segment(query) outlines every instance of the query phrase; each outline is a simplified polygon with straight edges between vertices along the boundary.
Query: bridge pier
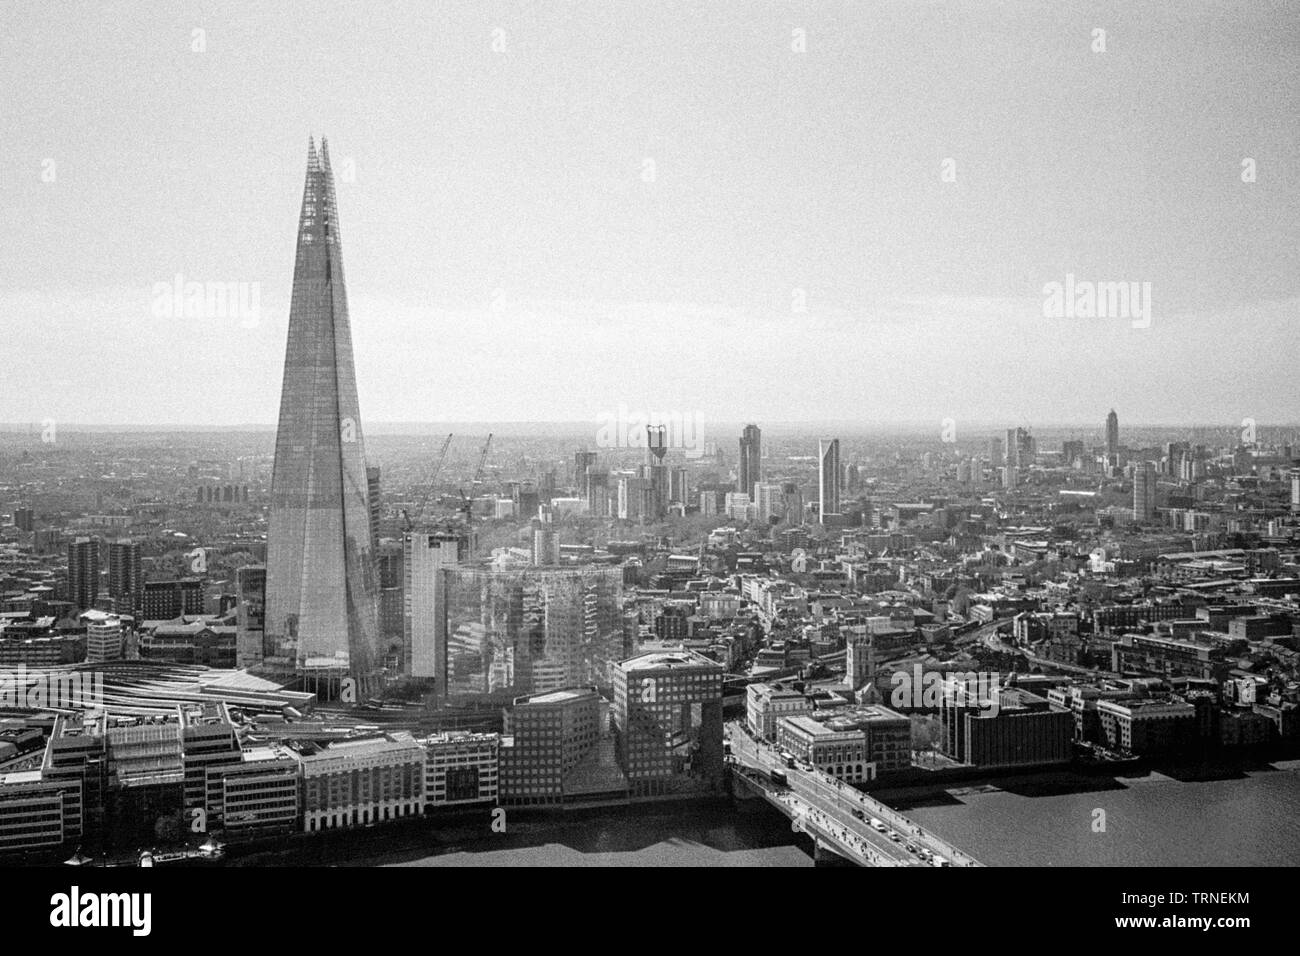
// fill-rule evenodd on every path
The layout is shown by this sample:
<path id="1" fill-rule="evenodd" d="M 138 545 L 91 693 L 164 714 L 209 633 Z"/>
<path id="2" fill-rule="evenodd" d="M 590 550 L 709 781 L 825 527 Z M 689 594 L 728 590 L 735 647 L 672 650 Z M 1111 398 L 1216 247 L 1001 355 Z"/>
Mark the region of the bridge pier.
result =
<path id="1" fill-rule="evenodd" d="M 857 866 L 855 862 L 848 859 L 834 849 L 832 845 L 815 836 L 813 840 L 814 846 L 814 865 L 819 866 Z"/>

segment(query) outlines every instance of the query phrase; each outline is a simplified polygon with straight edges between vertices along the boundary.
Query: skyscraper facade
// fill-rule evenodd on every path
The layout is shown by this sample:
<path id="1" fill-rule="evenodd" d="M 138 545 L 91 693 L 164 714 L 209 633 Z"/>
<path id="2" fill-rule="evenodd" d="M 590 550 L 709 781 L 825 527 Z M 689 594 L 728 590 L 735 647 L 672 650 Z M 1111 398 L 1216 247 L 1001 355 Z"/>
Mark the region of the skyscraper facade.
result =
<path id="1" fill-rule="evenodd" d="M 1119 427 L 1117 413 L 1112 409 L 1107 416 L 1105 429 L 1106 433 L 1106 447 L 1107 465 L 1117 464 L 1119 444 Z"/>
<path id="2" fill-rule="evenodd" d="M 819 440 L 819 515 L 824 519 L 827 514 L 840 514 L 840 495 L 839 486 L 840 464 L 840 453 L 839 438 Z"/>
<path id="3" fill-rule="evenodd" d="M 255 666 L 264 658 L 264 632 L 266 569 L 264 565 L 248 565 L 238 569 L 236 573 L 236 597 L 237 619 L 236 646 L 236 666 L 241 667 Z"/>
<path id="4" fill-rule="evenodd" d="M 100 564 L 99 539 L 87 537 L 79 537 L 68 544 L 68 599 L 80 609 L 85 610 L 94 607 L 98 595 Z"/>
<path id="5" fill-rule="evenodd" d="M 1134 475 L 1133 498 L 1133 514 L 1135 521 L 1149 521 L 1154 517 L 1156 504 L 1156 471 L 1154 465 L 1150 462 L 1143 462 L 1136 469 Z"/>
<path id="6" fill-rule="evenodd" d="M 265 629 L 279 656 L 293 658 L 300 673 L 346 672 L 364 688 L 372 681 L 378 665 L 377 583 L 373 558 L 369 488 L 357 394 L 334 184 L 326 141 L 318 152 L 309 141 L 308 165 L 300 218 L 272 483 L 268 543 Z"/>
<path id="7" fill-rule="evenodd" d="M 108 592 L 113 601 L 113 611 L 122 614 L 132 614 L 140 608 L 143 591 L 143 577 L 140 544 L 127 539 L 109 543 L 108 558 Z"/>
<path id="8" fill-rule="evenodd" d="M 737 491 L 753 496 L 754 492 L 754 485 L 762 480 L 761 471 L 761 430 L 755 424 L 750 424 L 745 427 L 739 440 L 739 457 Z"/>

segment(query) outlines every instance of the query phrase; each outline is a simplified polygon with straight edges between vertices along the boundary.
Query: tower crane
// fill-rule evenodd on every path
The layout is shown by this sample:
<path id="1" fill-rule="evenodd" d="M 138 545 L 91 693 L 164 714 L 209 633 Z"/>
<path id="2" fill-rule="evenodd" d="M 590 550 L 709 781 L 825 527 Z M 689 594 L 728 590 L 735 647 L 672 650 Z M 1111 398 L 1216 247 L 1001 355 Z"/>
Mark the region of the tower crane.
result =
<path id="1" fill-rule="evenodd" d="M 416 510 L 416 519 L 421 517 L 433 492 L 435 480 L 443 465 L 452 440 L 453 434 L 449 433 L 444 440 L 433 464 L 427 479 L 428 487 Z M 414 525 L 411 515 L 404 508 L 402 512 L 404 518 L 407 532 L 413 530 Z"/>
<path id="2" fill-rule="evenodd" d="M 478 484 L 481 480 L 485 464 L 489 451 L 493 435 L 489 433 L 481 451 L 473 477 L 470 484 L 471 492 L 474 485 Z M 463 489 L 458 490 L 462 500 L 459 509 L 464 516 L 465 524 L 468 529 L 472 524 L 472 500 Z"/>

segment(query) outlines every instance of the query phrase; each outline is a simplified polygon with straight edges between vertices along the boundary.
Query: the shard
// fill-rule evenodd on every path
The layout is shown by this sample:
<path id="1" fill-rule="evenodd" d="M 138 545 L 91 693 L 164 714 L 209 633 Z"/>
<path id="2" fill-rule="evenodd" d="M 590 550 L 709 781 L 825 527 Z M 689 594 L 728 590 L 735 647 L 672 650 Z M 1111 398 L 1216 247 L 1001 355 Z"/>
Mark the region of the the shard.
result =
<path id="1" fill-rule="evenodd" d="M 372 549 L 367 473 L 360 419 L 334 185 L 326 140 L 318 151 L 309 139 L 308 164 L 299 225 L 271 493 L 266 580 L 265 628 L 268 651 L 306 677 L 326 678 L 318 687 L 335 687 L 330 677 L 352 676 L 358 693 L 369 689 L 378 669 L 377 584 Z"/>

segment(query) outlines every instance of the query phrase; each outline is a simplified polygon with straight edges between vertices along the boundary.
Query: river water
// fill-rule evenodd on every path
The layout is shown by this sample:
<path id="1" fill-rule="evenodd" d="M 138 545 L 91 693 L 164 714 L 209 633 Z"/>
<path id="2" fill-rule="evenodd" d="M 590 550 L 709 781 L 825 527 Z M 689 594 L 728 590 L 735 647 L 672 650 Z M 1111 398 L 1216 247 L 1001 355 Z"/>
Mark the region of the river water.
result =
<path id="1" fill-rule="evenodd" d="M 1117 778 L 1060 772 L 924 793 L 879 794 L 884 800 L 988 865 L 1189 866 L 1225 865 L 1300 866 L 1300 760 L 1217 779 L 1196 782 L 1155 773 Z M 723 805 L 672 811 L 656 808 L 531 821 L 496 835 L 481 827 L 438 841 L 438 846 L 356 854 L 353 863 L 410 866 L 813 866 L 810 842 L 791 832 L 789 821 L 767 805 L 750 802 L 744 813 Z"/>

